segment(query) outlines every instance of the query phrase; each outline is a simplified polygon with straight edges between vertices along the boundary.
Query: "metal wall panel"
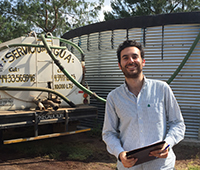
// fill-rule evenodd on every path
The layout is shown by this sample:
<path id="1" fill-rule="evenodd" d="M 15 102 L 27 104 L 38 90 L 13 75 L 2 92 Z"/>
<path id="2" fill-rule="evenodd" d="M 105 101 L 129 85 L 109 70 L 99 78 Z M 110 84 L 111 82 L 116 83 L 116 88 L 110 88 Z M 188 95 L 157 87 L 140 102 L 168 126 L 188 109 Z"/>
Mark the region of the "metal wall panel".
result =
<path id="1" fill-rule="evenodd" d="M 117 48 L 120 43 L 127 39 L 134 39 L 142 43 L 145 49 L 145 55 L 146 63 L 144 69 L 144 73 L 147 78 L 157 79 L 167 81 L 178 67 L 186 55 L 192 45 L 200 30 L 200 24 L 191 24 L 193 23 L 185 24 L 171 24 L 152 26 L 141 28 L 117 29 L 93 33 L 72 38 L 73 42 L 81 44 L 80 46 L 85 53 L 86 69 L 86 78 L 91 90 L 95 92 L 104 99 L 110 91 L 120 85 L 124 82 L 124 77 L 121 71 L 118 67 L 118 63 L 116 53 Z M 199 134 L 200 124 L 200 43 L 198 43 L 185 65 L 170 85 L 176 97 L 182 111 L 186 125 L 186 133 L 185 137 L 189 139 L 194 139 L 198 140 L 200 138 Z M 102 125 L 104 117 L 104 104 L 93 99 L 91 99 L 91 104 L 97 106 L 99 114 L 98 121 Z"/>

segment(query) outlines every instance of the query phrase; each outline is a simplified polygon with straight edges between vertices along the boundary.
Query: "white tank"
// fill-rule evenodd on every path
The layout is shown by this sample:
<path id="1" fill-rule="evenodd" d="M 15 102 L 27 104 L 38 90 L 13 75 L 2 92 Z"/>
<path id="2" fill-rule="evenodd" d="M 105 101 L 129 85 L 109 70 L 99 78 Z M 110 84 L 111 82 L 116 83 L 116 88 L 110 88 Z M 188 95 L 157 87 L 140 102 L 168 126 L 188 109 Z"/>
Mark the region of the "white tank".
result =
<path id="1" fill-rule="evenodd" d="M 13 47 L 9 47 L 9 45 L 14 44 L 38 44 L 43 45 L 43 42 L 39 39 L 35 37 L 21 37 L 4 43 L 0 44 L 0 86 L 17 86 L 24 87 L 22 86 L 31 87 L 41 87 L 48 88 L 48 81 L 51 87 L 51 88 L 61 93 L 65 96 L 69 98 L 73 103 L 78 104 L 82 103 L 82 95 L 74 84 L 70 81 L 67 78 L 58 68 L 54 63 L 51 58 L 47 52 L 46 48 L 40 47 L 26 47 L 21 45 Z M 48 97 L 48 93 L 44 92 L 32 91 L 0 91 L 0 110 L 8 110 L 25 109 L 35 107 L 34 99 L 38 99 L 43 100 Z M 75 78 L 79 82 L 81 81 L 83 72 L 81 63 L 71 52 L 66 49 L 52 49 L 53 54 L 54 54 L 71 76 Z M 59 47 L 59 39 L 47 39 L 48 45 Z M 61 106 L 67 106 L 67 103 L 61 100 L 62 101 Z"/>

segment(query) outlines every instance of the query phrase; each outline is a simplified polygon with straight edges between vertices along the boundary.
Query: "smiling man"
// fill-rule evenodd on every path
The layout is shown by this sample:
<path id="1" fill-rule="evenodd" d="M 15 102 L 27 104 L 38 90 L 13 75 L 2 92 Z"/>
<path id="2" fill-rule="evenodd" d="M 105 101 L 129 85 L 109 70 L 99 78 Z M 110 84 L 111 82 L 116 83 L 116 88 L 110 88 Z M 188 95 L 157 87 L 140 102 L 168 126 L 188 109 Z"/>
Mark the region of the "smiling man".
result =
<path id="1" fill-rule="evenodd" d="M 124 170 L 128 168 L 131 170 L 172 170 L 175 165 L 175 156 L 172 147 L 184 138 L 185 128 L 184 121 L 179 106 L 171 89 L 167 83 L 157 80 L 147 79 L 144 75 L 142 70 L 145 65 L 144 52 L 142 45 L 135 41 L 127 40 L 120 44 L 117 51 L 118 63 L 119 68 L 121 69 L 125 76 L 125 83 L 110 92 L 107 98 L 104 122 L 103 130 L 102 134 L 104 142 L 106 143 L 108 152 L 116 156 L 118 160 L 117 165 L 118 170 Z M 135 149 L 143 147 L 159 141 L 163 141 L 164 139 L 165 143 L 161 149 L 150 152 L 149 155 L 158 158 L 142 164 L 135 165 L 138 160 L 137 158 L 132 158 L 128 159 L 125 152 Z M 171 145 L 168 149 L 164 150 L 167 145 Z M 170 128 L 167 131 L 167 121 Z"/>

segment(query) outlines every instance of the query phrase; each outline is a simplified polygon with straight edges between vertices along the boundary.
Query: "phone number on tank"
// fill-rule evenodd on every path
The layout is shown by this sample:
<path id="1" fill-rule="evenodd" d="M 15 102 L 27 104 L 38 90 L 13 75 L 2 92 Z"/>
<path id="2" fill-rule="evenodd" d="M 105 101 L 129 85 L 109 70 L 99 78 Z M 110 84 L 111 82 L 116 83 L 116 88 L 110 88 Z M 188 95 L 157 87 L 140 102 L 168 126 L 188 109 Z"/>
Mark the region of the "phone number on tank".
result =
<path id="1" fill-rule="evenodd" d="M 1 83 L 14 83 L 29 82 L 27 81 L 34 82 L 35 80 L 35 74 L 10 74 L 6 75 L 0 75 L 0 79 Z"/>

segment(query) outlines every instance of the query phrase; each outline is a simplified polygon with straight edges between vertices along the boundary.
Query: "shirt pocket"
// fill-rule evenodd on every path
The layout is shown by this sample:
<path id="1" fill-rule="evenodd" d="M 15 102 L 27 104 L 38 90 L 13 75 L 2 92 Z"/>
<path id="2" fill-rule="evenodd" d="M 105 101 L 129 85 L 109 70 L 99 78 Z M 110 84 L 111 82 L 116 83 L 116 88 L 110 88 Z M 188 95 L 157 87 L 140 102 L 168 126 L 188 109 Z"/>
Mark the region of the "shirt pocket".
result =
<path id="1" fill-rule="evenodd" d="M 164 106 L 163 102 L 158 102 L 160 103 L 151 103 L 147 104 L 146 111 L 146 112 L 148 116 L 149 122 L 157 124 L 158 123 L 164 122 L 163 121 L 165 116 L 164 111 Z"/>

